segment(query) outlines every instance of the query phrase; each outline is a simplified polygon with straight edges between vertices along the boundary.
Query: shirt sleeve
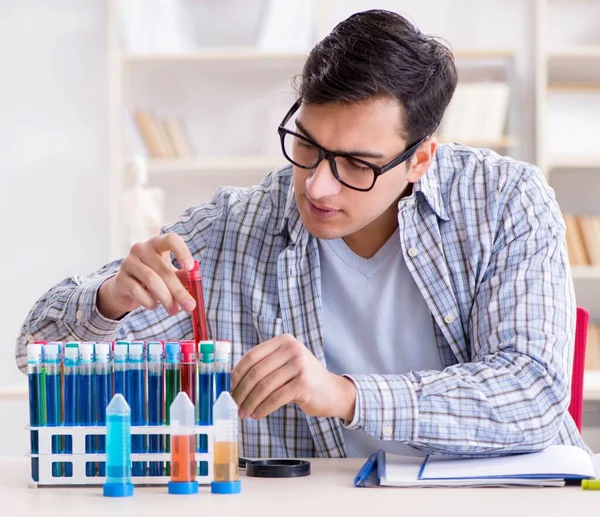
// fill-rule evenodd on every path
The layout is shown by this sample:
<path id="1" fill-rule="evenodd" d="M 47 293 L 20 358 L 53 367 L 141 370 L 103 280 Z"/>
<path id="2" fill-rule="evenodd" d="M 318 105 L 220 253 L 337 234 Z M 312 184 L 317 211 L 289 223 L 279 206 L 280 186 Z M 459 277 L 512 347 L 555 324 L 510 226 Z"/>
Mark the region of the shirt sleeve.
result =
<path id="1" fill-rule="evenodd" d="M 191 333 L 191 319 L 183 310 L 174 316 L 169 315 L 161 306 L 153 312 L 140 307 L 117 321 L 105 318 L 97 309 L 97 296 L 101 285 L 108 279 L 116 274 L 123 260 L 119 259 L 105 265 L 97 271 L 87 276 L 71 276 L 49 289 L 35 304 L 28 314 L 17 339 L 15 352 L 17 365 L 22 371 L 26 372 L 26 345 L 35 341 L 107 341 L 121 339 L 155 339 L 164 337 L 165 329 L 169 329 L 170 336 L 174 339 Z M 203 249 L 210 236 L 214 221 L 221 220 L 226 209 L 226 199 L 225 190 L 220 190 L 210 202 L 201 204 L 186 210 L 178 221 L 162 229 L 160 233 L 171 232 L 181 235 L 194 257 Z"/>
<path id="2" fill-rule="evenodd" d="M 559 433 L 568 409 L 576 307 L 565 242 L 565 226 L 559 209 L 550 190 L 538 170 L 532 167 L 514 186 L 498 216 L 492 251 L 476 289 L 468 322 L 471 361 L 453 365 L 441 371 L 412 372 L 404 375 L 347 375 L 357 386 L 355 419 L 345 426 L 351 429 L 361 429 L 376 439 L 405 442 L 427 453 L 460 454 L 487 454 L 536 451 L 551 445 Z"/>

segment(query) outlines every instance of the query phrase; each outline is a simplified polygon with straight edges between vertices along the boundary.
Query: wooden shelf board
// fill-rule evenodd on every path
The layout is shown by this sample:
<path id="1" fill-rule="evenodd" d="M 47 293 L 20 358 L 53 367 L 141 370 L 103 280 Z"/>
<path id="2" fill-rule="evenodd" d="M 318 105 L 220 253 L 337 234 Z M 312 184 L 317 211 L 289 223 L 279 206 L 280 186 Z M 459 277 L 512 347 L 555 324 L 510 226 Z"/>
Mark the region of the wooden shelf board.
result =
<path id="1" fill-rule="evenodd" d="M 600 155 L 595 155 L 591 154 L 587 155 L 569 154 L 563 155 L 553 155 L 548 158 L 548 169 L 565 168 L 600 168 Z"/>
<path id="2" fill-rule="evenodd" d="M 195 173 L 201 171 L 234 171 L 257 170 L 264 169 L 265 174 L 274 168 L 285 165 L 287 162 L 283 157 L 279 158 L 255 156 L 248 156 L 246 157 L 214 157 L 183 159 L 150 159 L 148 162 L 148 173 L 157 175 Z"/>
<path id="3" fill-rule="evenodd" d="M 548 86 L 549 91 L 558 92 L 596 92 L 600 93 L 600 83 L 571 83 L 573 84 L 565 83 L 550 83 Z"/>
<path id="4" fill-rule="evenodd" d="M 243 61 L 302 61 L 306 59 L 309 51 L 303 52 L 282 52 L 264 51 L 256 48 L 248 47 L 233 47 L 229 48 L 224 48 L 206 49 L 180 53 L 132 53 L 126 52 L 121 54 L 121 60 L 126 63 L 132 63 L 198 62 Z"/>
<path id="5" fill-rule="evenodd" d="M 477 140 L 456 138 L 452 138 L 452 135 L 448 136 L 442 135 L 436 135 L 436 137 L 440 143 L 450 143 L 457 142 L 471 147 L 492 148 L 506 148 L 518 146 L 519 142 L 516 137 L 508 135 L 505 136 L 499 140 L 492 141 L 488 140 Z"/>
<path id="6" fill-rule="evenodd" d="M 600 45 L 591 45 L 589 46 L 577 46 L 566 48 L 550 50 L 547 54 L 548 59 L 562 59 L 566 58 L 573 59 L 600 59 Z"/>
<path id="7" fill-rule="evenodd" d="M 600 279 L 600 266 L 571 266 L 572 275 L 573 279 Z"/>

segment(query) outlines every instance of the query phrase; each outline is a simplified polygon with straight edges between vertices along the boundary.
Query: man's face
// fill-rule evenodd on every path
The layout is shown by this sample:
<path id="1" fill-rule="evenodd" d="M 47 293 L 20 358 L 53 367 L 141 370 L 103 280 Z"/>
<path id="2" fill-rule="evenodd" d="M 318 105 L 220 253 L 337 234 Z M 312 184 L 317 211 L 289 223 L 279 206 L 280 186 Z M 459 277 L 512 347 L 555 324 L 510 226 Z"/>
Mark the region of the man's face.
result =
<path id="1" fill-rule="evenodd" d="M 327 160 L 322 160 L 317 168 L 308 170 L 293 166 L 293 174 L 296 200 L 304 225 L 313 236 L 323 239 L 331 239 L 349 236 L 371 224 L 392 208 L 408 184 L 406 162 L 379 176 L 372 190 L 365 192 L 355 191 L 341 184 L 334 176 Z M 408 144 L 400 135 L 401 108 L 397 101 L 387 97 L 350 104 L 302 105 L 296 118 L 297 124 L 294 131 L 313 140 L 326 149 L 339 152 L 347 152 L 359 158 L 380 166 L 387 164 L 404 151 Z M 372 169 L 363 169 L 361 173 L 373 176 Z"/>

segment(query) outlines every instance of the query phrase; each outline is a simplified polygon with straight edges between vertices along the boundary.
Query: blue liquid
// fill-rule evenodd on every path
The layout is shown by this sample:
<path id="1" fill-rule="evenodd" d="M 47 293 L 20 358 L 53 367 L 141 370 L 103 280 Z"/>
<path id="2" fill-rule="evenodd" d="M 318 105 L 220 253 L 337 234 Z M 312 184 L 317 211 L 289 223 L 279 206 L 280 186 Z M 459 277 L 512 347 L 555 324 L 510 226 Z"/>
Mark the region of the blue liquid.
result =
<path id="1" fill-rule="evenodd" d="M 161 425 L 163 422 L 163 377 L 161 373 L 148 372 L 148 423 L 151 425 Z M 163 452 L 164 448 L 162 435 L 151 435 L 149 438 L 149 452 Z M 149 462 L 149 476 L 163 476 L 163 462 Z"/>
<path id="2" fill-rule="evenodd" d="M 144 369 L 127 370 L 127 395 L 126 399 L 131 408 L 131 423 L 136 426 L 145 425 L 145 410 Z M 132 452 L 137 453 L 146 453 L 146 436 L 134 435 L 132 438 Z M 146 462 L 133 462 L 133 468 L 132 472 L 133 476 L 146 476 Z"/>
<path id="3" fill-rule="evenodd" d="M 64 411 L 65 425 L 72 426 L 77 424 L 76 384 L 77 378 L 77 374 L 64 374 Z M 73 450 L 72 440 L 72 436 L 65 436 L 65 453 L 72 454 Z M 69 477 L 72 476 L 72 463 L 65 463 L 65 476 Z"/>
<path id="4" fill-rule="evenodd" d="M 93 375 L 83 374 L 78 374 L 78 388 L 79 424 L 85 426 L 90 426 L 94 425 L 94 411 L 93 388 Z M 85 453 L 95 453 L 94 436 L 86 436 L 85 441 Z M 89 462 L 86 465 L 86 476 L 95 476 L 95 469 L 93 463 Z"/>
<path id="5" fill-rule="evenodd" d="M 111 377 L 110 372 L 106 374 L 96 374 L 95 379 L 96 413 L 97 424 L 101 426 L 106 424 L 106 408 L 110 401 L 112 394 Z M 104 435 L 97 435 L 97 451 L 104 454 L 106 445 L 106 440 Z M 98 476 L 103 477 L 106 475 L 106 470 L 104 461 L 97 463 L 98 472 Z"/>
<path id="6" fill-rule="evenodd" d="M 130 457 L 131 453 L 130 426 L 130 421 L 128 416 L 118 415 L 107 415 L 106 465 L 106 483 L 121 484 L 125 484 L 130 483 L 131 465 Z"/>
<path id="7" fill-rule="evenodd" d="M 29 422 L 31 427 L 36 427 L 41 425 L 40 416 L 40 402 L 40 390 L 41 374 L 28 374 L 29 388 Z M 39 441 L 38 438 L 38 430 L 30 431 L 30 446 L 32 454 L 37 454 Z M 36 458 L 31 457 L 31 463 L 32 477 L 33 481 L 39 481 L 39 458 L 35 457 Z"/>
<path id="8" fill-rule="evenodd" d="M 231 392 L 231 376 L 230 372 L 216 372 L 216 385 L 215 400 L 217 400 L 222 391 L 226 391 Z"/>
<path id="9" fill-rule="evenodd" d="M 125 398 L 126 394 L 126 371 L 118 371 L 114 370 L 114 394 L 121 393 Z"/>
<path id="10" fill-rule="evenodd" d="M 57 426 L 61 425 L 61 381 L 60 374 L 46 374 L 46 391 L 47 401 L 46 405 L 47 413 L 47 426 Z M 53 454 L 62 453 L 62 440 L 61 436 L 53 436 L 51 441 Z M 52 469 L 52 477 L 62 477 L 62 465 L 58 462 L 53 462 Z"/>
<path id="11" fill-rule="evenodd" d="M 213 395 L 214 373 L 201 373 L 199 376 L 200 407 L 199 414 L 199 425 L 213 425 Z M 198 442 L 198 452 L 208 452 L 208 440 L 206 435 L 200 435 Z M 199 474 L 204 476 L 208 474 L 207 462 L 201 462 L 200 467 Z"/>

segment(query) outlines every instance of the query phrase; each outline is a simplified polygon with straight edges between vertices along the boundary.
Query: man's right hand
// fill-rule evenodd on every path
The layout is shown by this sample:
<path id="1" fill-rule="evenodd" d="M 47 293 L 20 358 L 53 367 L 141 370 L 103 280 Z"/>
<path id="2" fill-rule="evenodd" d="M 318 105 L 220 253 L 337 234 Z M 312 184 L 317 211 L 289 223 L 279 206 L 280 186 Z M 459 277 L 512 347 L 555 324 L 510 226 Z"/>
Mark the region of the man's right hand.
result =
<path id="1" fill-rule="evenodd" d="M 182 308 L 189 313 L 195 309 L 195 301 L 186 289 L 187 281 L 187 272 L 193 268 L 193 258 L 183 239 L 176 233 L 167 233 L 152 238 L 145 242 L 134 244 L 115 276 L 104 282 L 100 288 L 97 299 L 97 305 L 101 314 L 108 319 L 117 319 L 141 306 L 154 311 L 161 303 L 170 315 L 174 315 Z M 184 269 L 179 271 L 171 264 L 171 252 Z"/>

